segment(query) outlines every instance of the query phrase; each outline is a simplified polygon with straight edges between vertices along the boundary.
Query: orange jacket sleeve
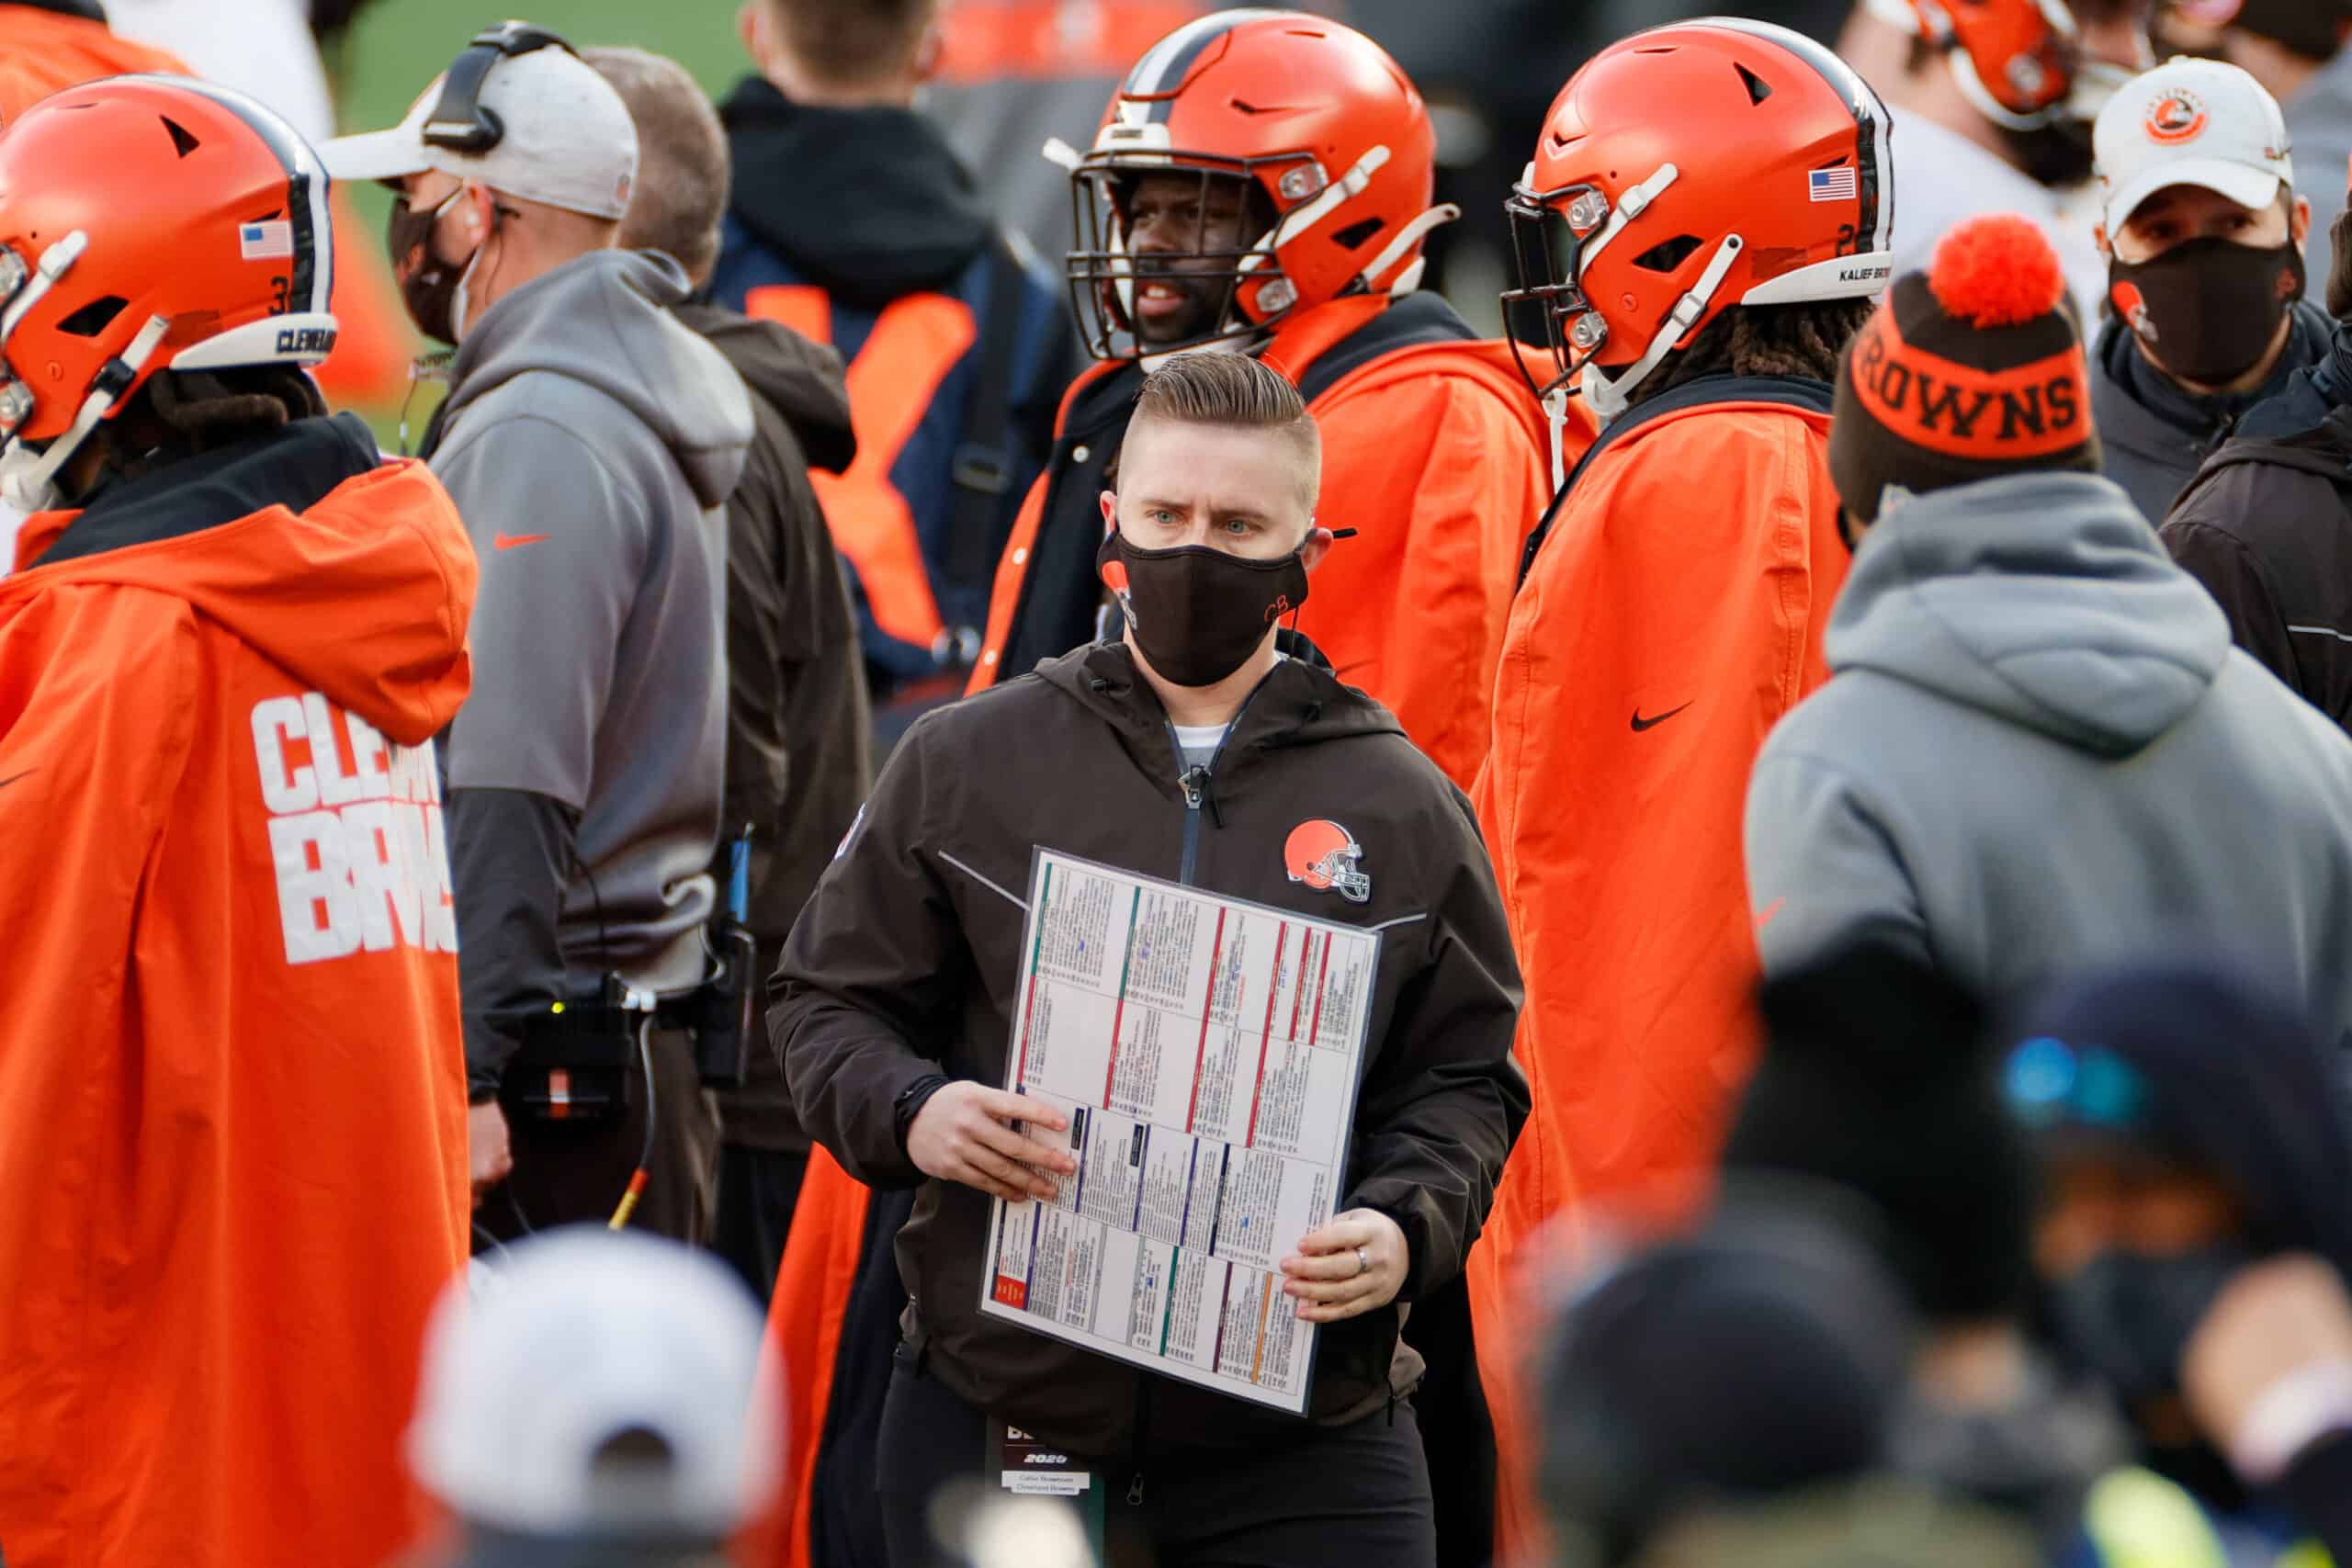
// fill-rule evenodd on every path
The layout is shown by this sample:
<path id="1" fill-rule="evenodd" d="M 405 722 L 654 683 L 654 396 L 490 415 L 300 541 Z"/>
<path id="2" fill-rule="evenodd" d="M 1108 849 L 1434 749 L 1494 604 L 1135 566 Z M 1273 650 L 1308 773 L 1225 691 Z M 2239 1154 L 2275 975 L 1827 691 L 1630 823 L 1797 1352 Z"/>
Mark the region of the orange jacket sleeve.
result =
<path id="1" fill-rule="evenodd" d="M 1752 1028 L 1746 998 L 1757 967 L 1743 871 L 1741 824 L 1748 773 L 1770 727 L 1821 678 L 1820 634 L 1847 564 L 1822 452 L 1824 419 L 1751 405 L 1695 412 L 1634 435 L 1589 469 L 1558 518 L 1516 605 L 1496 682 L 1492 769 L 1480 786 L 1483 824 L 1498 862 L 1529 987 L 1520 1043 L 1538 1106 L 1512 1163 L 1521 1198 L 1550 1213 L 1580 1193 L 1636 1189 L 1707 1161 L 1731 1094 L 1749 1063 Z"/>
<path id="2" fill-rule="evenodd" d="M 1337 543 L 1316 570 L 1299 626 L 1331 660 L 1340 680 L 1367 691 L 1395 713 L 1411 739 L 1461 786 L 1469 787 L 1487 750 L 1489 685 L 1508 620 L 1521 542 L 1549 498 L 1545 454 L 1530 440 L 1528 421 L 1483 379 L 1438 373 L 1389 378 L 1351 395 L 1338 391 L 1316 411 L 1324 441 L 1323 487 L 1317 519 L 1325 527 L 1359 529 L 1358 536 Z"/>

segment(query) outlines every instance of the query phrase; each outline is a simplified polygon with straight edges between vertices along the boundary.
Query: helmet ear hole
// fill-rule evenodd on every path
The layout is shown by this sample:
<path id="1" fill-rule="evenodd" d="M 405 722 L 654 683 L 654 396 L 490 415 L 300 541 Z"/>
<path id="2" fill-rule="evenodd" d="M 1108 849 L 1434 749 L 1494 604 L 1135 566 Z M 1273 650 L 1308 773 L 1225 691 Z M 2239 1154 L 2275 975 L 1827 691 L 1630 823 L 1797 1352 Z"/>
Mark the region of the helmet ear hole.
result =
<path id="1" fill-rule="evenodd" d="M 127 306 L 128 300 L 119 296 L 106 296 L 89 302 L 73 312 L 59 322 L 56 330 L 67 334 L 87 338 L 96 337 L 107 329 Z"/>
<path id="2" fill-rule="evenodd" d="M 1663 242 L 1635 257 L 1633 265 L 1641 269 L 1664 274 L 1672 274 L 1704 243 L 1699 237 L 1686 234 Z"/>
<path id="3" fill-rule="evenodd" d="M 1334 242 L 1341 248 L 1351 250 L 1359 248 L 1378 234 L 1385 226 L 1381 219 L 1368 218 L 1337 231 L 1333 236 Z"/>

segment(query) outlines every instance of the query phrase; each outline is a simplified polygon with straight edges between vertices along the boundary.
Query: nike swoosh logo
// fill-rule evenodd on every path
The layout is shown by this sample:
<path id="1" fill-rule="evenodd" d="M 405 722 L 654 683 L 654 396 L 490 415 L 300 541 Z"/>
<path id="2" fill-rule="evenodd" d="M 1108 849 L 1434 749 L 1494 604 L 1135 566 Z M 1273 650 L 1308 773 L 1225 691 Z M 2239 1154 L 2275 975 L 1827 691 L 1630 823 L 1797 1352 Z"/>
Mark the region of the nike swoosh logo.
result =
<path id="1" fill-rule="evenodd" d="M 1690 701 L 1651 717 L 1645 718 L 1637 708 L 1632 716 L 1631 726 L 1634 732 L 1643 732 L 1663 723 L 1692 705 Z"/>
<path id="2" fill-rule="evenodd" d="M 494 536 L 494 549 L 503 551 L 544 541 L 548 536 L 542 534 L 515 536 L 500 533 Z"/>
<path id="3" fill-rule="evenodd" d="M 5 788 L 39 770 L 37 769 L 28 769 L 4 779 L 0 779 L 0 788 Z"/>

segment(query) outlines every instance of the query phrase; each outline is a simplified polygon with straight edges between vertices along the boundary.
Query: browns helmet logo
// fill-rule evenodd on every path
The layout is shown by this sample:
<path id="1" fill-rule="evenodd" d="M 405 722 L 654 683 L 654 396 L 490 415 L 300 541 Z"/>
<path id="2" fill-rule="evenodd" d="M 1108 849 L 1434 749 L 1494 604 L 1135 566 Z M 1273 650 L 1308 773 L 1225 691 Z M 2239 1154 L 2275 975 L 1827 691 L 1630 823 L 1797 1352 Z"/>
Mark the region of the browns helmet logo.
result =
<path id="1" fill-rule="evenodd" d="M 2170 145 L 2188 141 L 2200 134 L 2210 121 L 2207 110 L 2199 99 L 2193 94 L 2182 89 L 2174 89 L 2158 97 L 2151 106 L 2145 118 L 2145 128 L 2151 139 L 2161 144 Z"/>
<path id="2" fill-rule="evenodd" d="M 2130 282 L 2117 282 L 2112 288 L 2110 298 L 2116 309 L 2137 336 L 2151 344 L 2158 340 L 2158 333 L 2148 312 L 2144 297 L 2138 286 Z"/>
<path id="3" fill-rule="evenodd" d="M 1349 901 L 1361 904 L 1368 900 L 1371 889 L 1370 877 L 1359 868 L 1363 851 L 1346 828 L 1329 819 L 1311 819 L 1295 826 L 1285 841 L 1284 855 L 1289 880 L 1319 890 L 1337 892 Z"/>

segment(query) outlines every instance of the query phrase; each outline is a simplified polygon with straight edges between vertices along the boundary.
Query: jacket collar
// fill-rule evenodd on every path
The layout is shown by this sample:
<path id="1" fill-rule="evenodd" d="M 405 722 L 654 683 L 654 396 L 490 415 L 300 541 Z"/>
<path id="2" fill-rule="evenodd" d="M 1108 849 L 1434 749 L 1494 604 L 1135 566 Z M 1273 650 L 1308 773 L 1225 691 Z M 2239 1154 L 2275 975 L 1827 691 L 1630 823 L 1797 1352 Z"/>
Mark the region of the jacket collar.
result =
<path id="1" fill-rule="evenodd" d="M 1696 409 L 1715 405 L 1772 403 L 1828 417 L 1835 408 L 1835 388 L 1828 383 L 1798 377 L 1747 377 L 1727 373 L 1706 374 L 1640 402 L 1601 430 L 1569 473 L 1523 547 L 1517 581 L 1522 587 L 1556 515 L 1580 479 L 1604 450 L 1649 424 Z"/>
<path id="2" fill-rule="evenodd" d="M 2125 323 L 2111 317 L 2102 327 L 2095 347 L 2094 416 L 2102 439 L 2138 455 L 2171 461 L 2177 457 L 2183 435 L 2211 442 L 2220 438 L 2254 406 L 2284 390 L 2294 373 L 2329 357 L 2332 323 L 2316 306 L 2304 299 L 2291 307 L 2290 336 L 2278 366 L 2261 387 L 2244 393 L 2196 394 L 2150 365 Z"/>
<path id="3" fill-rule="evenodd" d="M 908 293 L 947 290 L 989 245 L 994 226 L 973 178 L 933 122 L 911 108 L 884 106 L 842 109 L 796 104 L 763 77 L 744 79 L 719 107 L 733 155 L 735 176 L 729 209 L 751 237 L 820 288 L 860 307 L 876 309 Z"/>
<path id="4" fill-rule="evenodd" d="M 162 468 L 148 475 L 110 485 L 79 513 L 60 513 L 62 528 L 27 568 L 65 561 L 175 537 L 227 524 L 277 505 L 297 513 L 307 511 L 346 480 L 374 469 L 381 460 L 371 434 L 356 414 L 297 421 L 288 426 Z"/>
<path id="5" fill-rule="evenodd" d="M 1285 628 L 1277 634 L 1277 648 L 1286 655 L 1250 694 L 1234 720 L 1216 767 L 1219 794 L 1229 794 L 1230 780 L 1246 775 L 1271 751 L 1368 736 L 1405 733 L 1392 714 L 1368 695 L 1338 681 L 1326 656 L 1306 637 Z M 1174 795 L 1179 770 L 1170 718 L 1124 642 L 1101 641 L 1037 665 L 1035 675 L 1112 727 L 1139 769 Z"/>

